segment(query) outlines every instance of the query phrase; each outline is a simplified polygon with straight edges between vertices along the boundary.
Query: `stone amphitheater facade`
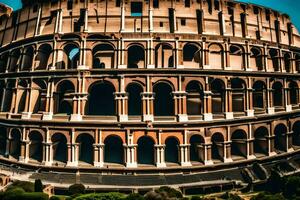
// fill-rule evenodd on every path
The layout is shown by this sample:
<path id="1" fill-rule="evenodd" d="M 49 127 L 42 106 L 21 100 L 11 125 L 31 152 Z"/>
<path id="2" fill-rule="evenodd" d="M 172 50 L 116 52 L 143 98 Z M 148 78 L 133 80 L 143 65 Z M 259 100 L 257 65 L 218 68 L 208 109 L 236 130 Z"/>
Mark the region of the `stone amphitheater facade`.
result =
<path id="1" fill-rule="evenodd" d="M 179 172 L 184 169 L 204 169 L 209 166 L 227 166 L 233 163 L 249 163 L 297 154 L 300 148 L 300 109 L 299 105 L 300 37 L 289 16 L 268 8 L 226 0 L 145 0 L 118 0 L 114 1 L 94 0 L 53 0 L 25 7 L 10 14 L 2 14 L 0 22 L 0 97 L 1 102 L 0 125 L 0 144 L 1 160 L 22 166 L 36 166 L 40 168 L 65 169 L 84 168 L 111 171 L 115 169 L 144 172 L 151 170 L 163 171 L 169 169 Z"/>

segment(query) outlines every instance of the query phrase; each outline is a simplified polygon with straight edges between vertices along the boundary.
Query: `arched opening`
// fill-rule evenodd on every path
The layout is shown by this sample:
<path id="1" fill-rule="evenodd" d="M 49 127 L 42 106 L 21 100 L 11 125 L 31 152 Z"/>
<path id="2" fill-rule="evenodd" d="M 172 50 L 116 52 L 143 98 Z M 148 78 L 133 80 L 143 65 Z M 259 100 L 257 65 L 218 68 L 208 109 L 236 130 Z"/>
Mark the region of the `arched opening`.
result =
<path id="1" fill-rule="evenodd" d="M 143 115 L 142 114 L 142 99 L 141 94 L 143 91 L 143 89 L 141 85 L 137 83 L 132 83 L 127 86 L 126 91 L 128 94 L 128 115 L 137 116 Z"/>
<path id="2" fill-rule="evenodd" d="M 112 45 L 108 44 L 99 44 L 93 48 L 93 68 L 96 69 L 113 68 L 114 64 L 114 48 Z"/>
<path id="3" fill-rule="evenodd" d="M 292 142 L 292 144 L 294 148 L 297 147 L 299 148 L 300 146 L 300 122 L 299 121 L 297 122 L 293 125 Z"/>
<path id="4" fill-rule="evenodd" d="M 59 133 L 55 133 L 52 137 L 51 139 L 52 143 L 53 156 L 53 160 L 56 162 L 61 162 L 66 163 L 68 158 L 67 157 L 68 153 L 67 148 L 67 140 L 65 136 L 63 134 Z"/>
<path id="5" fill-rule="evenodd" d="M 9 54 L 10 53 L 6 52 L 2 54 L 1 53 L 0 60 L 0 73 L 2 73 L 6 72 L 7 67 L 8 63 L 8 60 Z"/>
<path id="6" fill-rule="evenodd" d="M 158 44 L 155 48 L 155 64 L 156 68 L 173 68 L 174 66 L 174 54 L 172 46 L 168 44 L 164 43 L 160 44 Z"/>
<path id="7" fill-rule="evenodd" d="M 10 62 L 8 70 L 10 72 L 14 72 L 18 69 L 19 65 L 20 57 L 20 49 L 16 49 L 12 51 L 10 55 Z"/>
<path id="8" fill-rule="evenodd" d="M 285 71 L 287 72 L 291 72 L 291 55 L 288 53 L 284 53 L 284 63 Z"/>
<path id="9" fill-rule="evenodd" d="M 36 131 L 32 131 L 31 133 L 30 131 L 29 138 L 30 142 L 29 147 L 29 158 L 36 161 L 41 162 L 42 162 L 43 158 L 43 139 L 42 135 L 38 132 Z"/>
<path id="10" fill-rule="evenodd" d="M 286 140 L 287 134 L 286 136 L 287 132 L 287 129 L 285 125 L 281 124 L 280 124 L 276 126 L 274 130 L 275 139 L 274 144 L 275 149 L 279 151 L 286 151 L 287 149 Z"/>
<path id="11" fill-rule="evenodd" d="M 139 45 L 133 45 L 129 47 L 127 51 L 128 52 L 127 63 L 128 64 L 127 68 L 144 68 L 145 62 L 145 51 L 143 47 Z"/>
<path id="12" fill-rule="evenodd" d="M 252 47 L 251 49 L 250 60 L 250 66 L 255 69 L 259 71 L 263 70 L 264 69 L 263 62 L 262 52 L 260 48 L 256 47 Z"/>
<path id="13" fill-rule="evenodd" d="M 213 80 L 211 84 L 212 100 L 212 113 L 215 114 L 220 114 L 224 112 L 225 94 L 225 86 L 222 80 L 216 79 L 214 80 Z"/>
<path id="14" fill-rule="evenodd" d="M 94 158 L 94 148 L 93 146 L 94 142 L 94 138 L 90 135 L 86 133 L 82 133 L 84 134 L 80 134 L 76 139 L 76 143 L 80 144 L 79 145 L 79 161 L 83 162 L 84 163 L 93 164 Z"/>
<path id="15" fill-rule="evenodd" d="M 12 103 L 13 92 L 15 87 L 15 80 L 9 80 L 7 84 L 6 85 L 6 89 L 4 95 L 4 99 L 2 111 L 5 112 L 9 112 L 11 111 Z"/>
<path id="16" fill-rule="evenodd" d="M 223 161 L 224 153 L 224 138 L 222 134 L 220 133 L 214 133 L 211 138 L 212 148 L 211 146 L 211 151 L 212 159 L 215 160 L 219 161 Z"/>
<path id="17" fill-rule="evenodd" d="M 235 112 L 244 112 L 245 110 L 245 106 L 246 90 L 245 84 L 242 80 L 238 78 L 233 78 L 235 79 L 231 79 L 232 97 L 232 111 Z"/>
<path id="18" fill-rule="evenodd" d="M 31 69 L 32 69 L 32 64 L 33 60 L 34 50 L 32 46 L 28 46 L 30 47 L 26 47 L 24 50 L 21 69 L 23 71 L 27 71 Z"/>
<path id="19" fill-rule="evenodd" d="M 295 56 L 295 67 L 297 72 L 300 72 L 300 55 L 298 52 Z"/>
<path id="20" fill-rule="evenodd" d="M 47 44 L 44 44 L 39 47 L 37 55 L 35 59 L 35 64 L 36 68 L 34 69 L 39 70 L 46 70 L 48 68 L 50 59 L 50 56 L 52 52 L 52 48 L 51 45 Z"/>
<path id="21" fill-rule="evenodd" d="M 275 82 L 272 87 L 273 93 L 273 103 L 276 108 L 276 106 L 279 107 L 283 106 L 283 87 L 281 83 L 279 82 Z"/>
<path id="22" fill-rule="evenodd" d="M 231 144 L 231 154 L 234 160 L 235 157 L 236 158 L 242 157 L 246 158 L 247 154 L 247 137 L 246 133 L 242 130 L 238 130 L 234 132 L 233 131 L 231 138 L 232 143 Z"/>
<path id="23" fill-rule="evenodd" d="M 4 155 L 4 157 L 6 153 L 7 139 L 7 133 L 6 128 L 2 127 L 0 127 L 0 155 Z"/>
<path id="24" fill-rule="evenodd" d="M 90 115 L 110 115 L 108 116 L 116 115 L 114 94 L 115 90 L 114 86 L 109 82 L 104 81 L 106 82 L 98 82 L 92 85 L 89 90 L 89 94 L 88 107 L 87 114 Z"/>
<path id="25" fill-rule="evenodd" d="M 266 155 L 268 155 L 268 138 L 267 140 L 268 133 L 268 129 L 265 127 L 261 127 L 257 129 L 256 128 L 254 135 L 254 153 L 257 155 L 261 154 Z"/>
<path id="26" fill-rule="evenodd" d="M 47 94 L 47 88 L 46 83 L 42 80 L 36 80 L 33 82 L 33 86 L 31 89 L 31 101 L 33 106 L 32 111 L 34 113 L 44 112 L 46 108 Z"/>
<path id="27" fill-rule="evenodd" d="M 266 91 L 266 87 L 264 83 L 265 82 L 260 81 L 256 81 L 253 86 L 253 104 L 254 110 L 259 111 L 264 110 L 266 105 L 265 99 Z"/>
<path id="28" fill-rule="evenodd" d="M 297 83 L 293 81 L 292 80 L 289 84 L 288 92 L 289 94 L 289 101 L 290 105 L 297 105 L 299 102 L 299 89 Z"/>
<path id="29" fill-rule="evenodd" d="M 19 158 L 21 154 L 21 134 L 19 130 L 15 129 L 13 129 L 11 133 L 10 146 L 9 151 L 11 156 L 16 159 L 20 159 Z"/>
<path id="30" fill-rule="evenodd" d="M 65 80 L 67 81 L 62 81 L 57 87 L 57 91 L 55 95 L 56 99 L 56 112 L 69 115 L 73 113 L 73 96 L 75 92 L 75 90 L 74 86 L 72 82 Z"/>
<path id="31" fill-rule="evenodd" d="M 173 91 L 172 87 L 169 84 L 162 82 L 155 84 L 153 88 L 153 91 L 155 95 L 154 104 L 154 115 L 157 116 L 173 116 L 174 114 L 174 102 L 172 93 Z"/>
<path id="32" fill-rule="evenodd" d="M 244 52 L 242 48 L 243 47 L 241 47 L 237 45 L 231 45 L 229 50 L 230 60 L 230 66 L 231 66 L 233 70 L 240 70 L 244 68 Z"/>
<path id="33" fill-rule="evenodd" d="M 223 51 L 221 46 L 217 44 L 212 44 L 208 47 L 209 49 L 209 64 L 212 69 L 222 69 L 224 65 L 223 56 Z"/>
<path id="34" fill-rule="evenodd" d="M 67 44 L 63 49 L 63 61 L 58 63 L 56 67 L 59 69 L 76 69 L 79 64 L 79 57 L 80 51 L 78 46 L 74 44 Z"/>
<path id="35" fill-rule="evenodd" d="M 124 162 L 124 149 L 122 140 L 119 136 L 113 135 L 109 136 L 104 140 L 105 147 L 104 154 L 104 162 L 109 163 L 123 164 Z"/>
<path id="36" fill-rule="evenodd" d="M 280 71 L 279 59 L 278 54 L 278 50 L 274 49 L 270 49 L 269 51 L 269 55 L 268 59 L 269 63 L 269 66 L 273 66 L 274 71 Z"/>
<path id="37" fill-rule="evenodd" d="M 204 147 L 204 142 L 205 144 L 204 138 L 200 135 L 193 135 L 190 139 L 190 161 L 203 162 L 205 158 L 204 152 L 205 154 Z"/>
<path id="38" fill-rule="evenodd" d="M 201 63 L 201 48 L 197 45 L 192 43 L 188 43 L 184 45 L 183 50 L 183 63 L 185 67 L 190 68 L 199 68 Z"/>
<path id="39" fill-rule="evenodd" d="M 153 165 L 154 163 L 154 144 L 155 144 L 152 138 L 148 136 L 142 136 L 142 137 L 138 139 L 137 144 L 137 160 L 138 164 L 146 164 Z"/>
<path id="40" fill-rule="evenodd" d="M 166 139 L 165 144 L 165 161 L 168 163 L 179 163 L 179 144 L 178 140 L 174 137 L 170 137 Z"/>
<path id="41" fill-rule="evenodd" d="M 203 111 L 203 101 L 204 95 L 202 87 L 199 82 L 195 81 L 191 81 L 187 86 L 186 88 L 187 96 L 187 114 L 190 115 L 201 115 Z"/>
<path id="42" fill-rule="evenodd" d="M 18 110 L 17 108 L 18 113 L 21 113 L 25 111 L 26 103 L 29 103 L 27 102 L 26 101 L 28 90 L 29 89 L 28 86 L 27 82 L 24 80 L 19 80 L 18 87 L 17 97 L 18 101 L 17 106 L 18 104 Z"/>

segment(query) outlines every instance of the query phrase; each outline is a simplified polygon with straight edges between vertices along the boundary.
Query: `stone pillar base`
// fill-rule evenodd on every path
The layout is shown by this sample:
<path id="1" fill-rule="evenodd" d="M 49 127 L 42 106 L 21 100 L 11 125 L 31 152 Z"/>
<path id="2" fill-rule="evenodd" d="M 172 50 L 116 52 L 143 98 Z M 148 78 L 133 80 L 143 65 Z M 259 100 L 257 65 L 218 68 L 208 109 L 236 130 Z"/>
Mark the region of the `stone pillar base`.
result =
<path id="1" fill-rule="evenodd" d="M 162 163 L 156 163 L 156 165 L 158 168 L 162 168 L 166 167 L 166 163 L 164 162 Z"/>
<path id="2" fill-rule="evenodd" d="M 124 165 L 128 168 L 137 168 L 137 163 L 135 162 L 133 163 L 127 163 Z"/>
<path id="3" fill-rule="evenodd" d="M 104 163 L 102 162 L 94 162 L 94 166 L 97 167 L 103 167 L 104 165 Z"/>
<path id="4" fill-rule="evenodd" d="M 288 148 L 287 151 L 289 153 L 294 151 L 294 149 L 292 148 Z"/>
<path id="5" fill-rule="evenodd" d="M 50 66 L 49 69 L 51 71 L 56 70 L 56 66 Z"/>
<path id="6" fill-rule="evenodd" d="M 154 121 L 154 116 L 152 115 L 143 115 L 143 121 Z"/>
<path id="7" fill-rule="evenodd" d="M 286 112 L 291 112 L 292 110 L 292 105 L 286 105 Z"/>
<path id="8" fill-rule="evenodd" d="M 228 66 L 229 67 L 225 67 L 224 70 L 232 70 L 232 67 Z"/>
<path id="9" fill-rule="evenodd" d="M 253 117 L 254 115 L 254 110 L 248 110 L 246 111 L 247 113 L 248 118 L 249 117 Z"/>
<path id="10" fill-rule="evenodd" d="M 31 118 L 31 114 L 33 113 L 29 112 L 22 112 L 21 117 L 21 119 L 30 119 Z"/>
<path id="11" fill-rule="evenodd" d="M 213 120 L 213 116 L 212 113 L 204 113 L 204 121 L 209 121 Z"/>
<path id="12" fill-rule="evenodd" d="M 211 68 L 210 65 L 203 65 L 203 69 L 210 69 Z"/>
<path id="13" fill-rule="evenodd" d="M 273 156 L 277 155 L 276 152 L 268 152 L 268 156 Z"/>
<path id="14" fill-rule="evenodd" d="M 126 69 L 127 67 L 127 65 L 120 65 L 119 64 L 118 69 Z"/>
<path id="15" fill-rule="evenodd" d="M 71 114 L 70 119 L 70 121 L 82 121 L 82 116 L 79 114 Z"/>
<path id="16" fill-rule="evenodd" d="M 155 67 L 155 65 L 147 65 L 147 69 L 154 69 Z"/>
<path id="17" fill-rule="evenodd" d="M 66 166 L 71 167 L 77 167 L 78 166 L 78 162 L 76 161 L 77 162 L 72 162 L 68 161 Z"/>
<path id="18" fill-rule="evenodd" d="M 181 122 L 187 122 L 188 120 L 188 116 L 185 114 L 178 114 L 178 121 Z"/>
<path id="19" fill-rule="evenodd" d="M 84 65 L 80 65 L 76 68 L 79 70 L 88 70 L 90 68 L 88 66 Z"/>
<path id="20" fill-rule="evenodd" d="M 234 119 L 233 112 L 225 112 L 225 118 L 228 119 Z"/>
<path id="21" fill-rule="evenodd" d="M 254 155 L 248 155 L 247 158 L 248 160 L 252 159 L 256 159 L 256 156 Z"/>
<path id="22" fill-rule="evenodd" d="M 226 163 L 228 163 L 233 162 L 232 158 L 224 158 L 223 162 Z"/>
<path id="23" fill-rule="evenodd" d="M 214 164 L 212 160 L 206 160 L 205 162 L 204 160 L 204 165 L 213 165 Z"/>
<path id="24" fill-rule="evenodd" d="M 128 115 L 119 115 L 119 117 L 118 117 L 120 122 L 124 122 L 128 121 Z"/>
<path id="25" fill-rule="evenodd" d="M 250 68 L 246 68 L 246 71 L 250 71 L 248 72 L 254 71 Z"/>
<path id="26" fill-rule="evenodd" d="M 53 113 L 47 113 L 49 112 L 45 113 L 47 112 L 43 113 L 42 120 L 52 120 L 53 116 Z"/>
<path id="27" fill-rule="evenodd" d="M 185 68 L 184 65 L 179 65 L 175 68 L 180 69 L 184 69 Z"/>
<path id="28" fill-rule="evenodd" d="M 51 161 L 45 161 L 43 164 L 46 166 L 52 166 L 53 162 Z"/>
<path id="29" fill-rule="evenodd" d="M 192 166 L 191 162 L 181 162 L 180 165 L 183 166 Z"/>
<path id="30" fill-rule="evenodd" d="M 23 156 L 19 156 L 19 162 L 27 163 L 29 160 L 28 158 L 24 158 Z"/>
<path id="31" fill-rule="evenodd" d="M 267 113 L 270 114 L 274 114 L 275 112 L 275 108 L 273 107 L 268 107 L 267 109 Z"/>

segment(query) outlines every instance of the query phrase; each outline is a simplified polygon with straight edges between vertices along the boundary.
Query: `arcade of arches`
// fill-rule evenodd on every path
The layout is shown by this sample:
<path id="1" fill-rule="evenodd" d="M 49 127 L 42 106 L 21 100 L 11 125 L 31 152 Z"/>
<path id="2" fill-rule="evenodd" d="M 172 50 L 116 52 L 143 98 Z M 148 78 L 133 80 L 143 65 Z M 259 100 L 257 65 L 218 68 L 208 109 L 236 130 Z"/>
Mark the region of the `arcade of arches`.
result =
<path id="1" fill-rule="evenodd" d="M 283 120 L 276 122 L 251 124 L 247 124 L 234 127 L 221 126 L 217 128 L 205 128 L 203 132 L 192 131 L 187 130 L 181 131 L 149 131 L 145 132 L 141 131 L 111 131 L 95 129 L 94 131 L 84 132 L 74 130 L 70 132 L 64 130 L 60 131 L 50 130 L 46 131 L 41 129 L 21 129 L 5 127 L 0 127 L 0 154 L 16 161 L 28 163 L 42 163 L 46 165 L 69 166 L 90 166 L 101 167 L 106 166 L 147 167 L 186 166 L 196 165 L 194 166 L 208 165 L 217 163 L 239 161 L 271 156 L 294 151 L 300 149 L 300 122 L 293 119 L 287 121 Z"/>

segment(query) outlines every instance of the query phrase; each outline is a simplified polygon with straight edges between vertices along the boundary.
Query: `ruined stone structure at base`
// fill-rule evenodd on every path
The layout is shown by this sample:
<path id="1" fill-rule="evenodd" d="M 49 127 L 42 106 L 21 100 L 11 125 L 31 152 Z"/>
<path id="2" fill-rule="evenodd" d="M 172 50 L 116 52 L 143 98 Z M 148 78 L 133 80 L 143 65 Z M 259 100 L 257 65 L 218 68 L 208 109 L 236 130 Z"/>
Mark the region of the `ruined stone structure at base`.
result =
<path id="1" fill-rule="evenodd" d="M 55 170 L 84 169 L 102 171 L 127 170 L 142 173 L 150 170 L 154 173 L 180 172 L 187 169 L 200 171 L 208 167 L 217 166 L 225 169 L 232 164 L 256 162 L 294 154 L 300 150 L 300 109 L 299 105 L 300 69 L 300 36 L 288 15 L 263 7 L 226 0 L 143 0 L 53 0 L 26 6 L 20 10 L 1 15 L 0 24 L 0 160 L 24 167 L 33 166 Z"/>

